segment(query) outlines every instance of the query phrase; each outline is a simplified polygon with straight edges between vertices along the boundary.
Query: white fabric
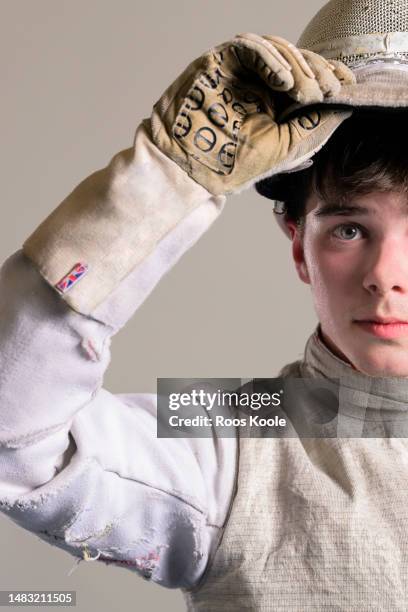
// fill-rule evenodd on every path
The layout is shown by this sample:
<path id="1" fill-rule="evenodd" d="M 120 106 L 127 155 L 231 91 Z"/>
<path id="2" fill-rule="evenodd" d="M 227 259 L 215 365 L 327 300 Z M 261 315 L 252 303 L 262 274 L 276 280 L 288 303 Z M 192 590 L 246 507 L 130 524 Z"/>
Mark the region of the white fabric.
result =
<path id="1" fill-rule="evenodd" d="M 111 337 L 133 314 L 160 278 L 215 220 L 220 211 L 219 203 L 191 180 L 190 197 L 197 205 L 114 290 L 90 315 L 83 315 L 71 309 L 44 280 L 29 259 L 19 250 L 2 265 L 0 275 L 0 509 L 17 523 L 49 542 L 87 560 L 97 559 L 120 564 L 167 587 L 190 587 L 199 579 L 218 540 L 231 500 L 237 456 L 236 439 L 156 439 L 156 396 L 143 394 L 113 395 L 102 387 L 104 373 L 109 363 Z M 168 193 L 168 207 L 178 194 Z"/>

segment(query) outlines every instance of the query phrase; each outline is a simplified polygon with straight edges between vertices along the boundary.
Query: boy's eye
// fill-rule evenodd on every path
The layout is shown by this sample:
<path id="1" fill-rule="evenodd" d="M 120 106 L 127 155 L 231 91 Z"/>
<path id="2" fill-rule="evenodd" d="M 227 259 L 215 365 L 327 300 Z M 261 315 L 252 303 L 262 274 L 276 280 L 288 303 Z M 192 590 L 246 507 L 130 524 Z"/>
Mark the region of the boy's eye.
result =
<path id="1" fill-rule="evenodd" d="M 332 232 L 334 236 L 342 240 L 350 241 L 361 238 L 363 234 L 361 228 L 354 224 L 343 224 L 336 227 Z"/>

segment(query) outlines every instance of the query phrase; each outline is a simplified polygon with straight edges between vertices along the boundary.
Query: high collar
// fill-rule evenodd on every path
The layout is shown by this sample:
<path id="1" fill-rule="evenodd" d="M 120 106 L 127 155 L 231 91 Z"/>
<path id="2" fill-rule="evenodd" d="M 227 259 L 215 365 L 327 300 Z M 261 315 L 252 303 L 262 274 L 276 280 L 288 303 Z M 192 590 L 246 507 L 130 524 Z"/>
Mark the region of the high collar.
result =
<path id="1" fill-rule="evenodd" d="M 324 343 L 320 334 L 320 328 L 318 327 L 308 341 L 305 350 L 304 358 L 299 365 L 302 377 L 322 378 L 328 381 L 335 381 L 336 388 L 338 384 L 340 412 L 353 418 L 368 421 L 388 420 L 397 421 L 401 424 L 401 420 L 408 421 L 408 377 L 373 377 L 355 370 L 352 366 L 333 354 Z"/>

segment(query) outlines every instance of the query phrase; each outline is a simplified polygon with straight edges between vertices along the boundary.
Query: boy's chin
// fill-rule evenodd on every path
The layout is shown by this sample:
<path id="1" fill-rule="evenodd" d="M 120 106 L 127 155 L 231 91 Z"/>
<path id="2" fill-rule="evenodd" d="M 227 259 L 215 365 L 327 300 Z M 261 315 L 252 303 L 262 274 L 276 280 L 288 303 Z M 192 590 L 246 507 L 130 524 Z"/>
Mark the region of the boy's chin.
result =
<path id="1" fill-rule="evenodd" d="M 357 354 L 350 360 L 356 370 L 367 375 L 375 377 L 408 377 L 408 354 L 407 349 L 403 349 L 392 346 L 387 346 L 383 347 L 370 347 L 368 351 L 359 350 Z"/>
<path id="2" fill-rule="evenodd" d="M 332 353 L 341 359 L 355 370 L 366 375 L 374 377 L 408 377 L 408 338 L 404 338 L 397 340 L 381 340 L 365 334 L 356 334 L 355 330 L 351 333 L 347 330 L 343 332 L 342 341 L 334 342 L 330 338 L 321 327 L 320 329 L 320 337 Z M 338 337 L 342 336 L 339 332 Z"/>

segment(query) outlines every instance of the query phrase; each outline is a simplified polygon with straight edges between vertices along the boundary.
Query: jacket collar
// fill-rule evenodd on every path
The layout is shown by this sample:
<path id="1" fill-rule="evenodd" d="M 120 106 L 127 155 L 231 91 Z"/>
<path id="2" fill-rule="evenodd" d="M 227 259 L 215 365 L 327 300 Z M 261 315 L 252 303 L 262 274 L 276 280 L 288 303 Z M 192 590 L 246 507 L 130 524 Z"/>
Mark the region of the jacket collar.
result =
<path id="1" fill-rule="evenodd" d="M 385 414 L 387 419 L 408 421 L 408 377 L 375 377 L 356 371 L 353 367 L 331 352 L 321 338 L 319 325 L 306 344 L 304 358 L 300 364 L 300 372 L 302 377 L 322 378 L 335 381 L 339 393 L 340 413 L 366 420 L 378 420 L 380 411 L 382 421 Z"/>

